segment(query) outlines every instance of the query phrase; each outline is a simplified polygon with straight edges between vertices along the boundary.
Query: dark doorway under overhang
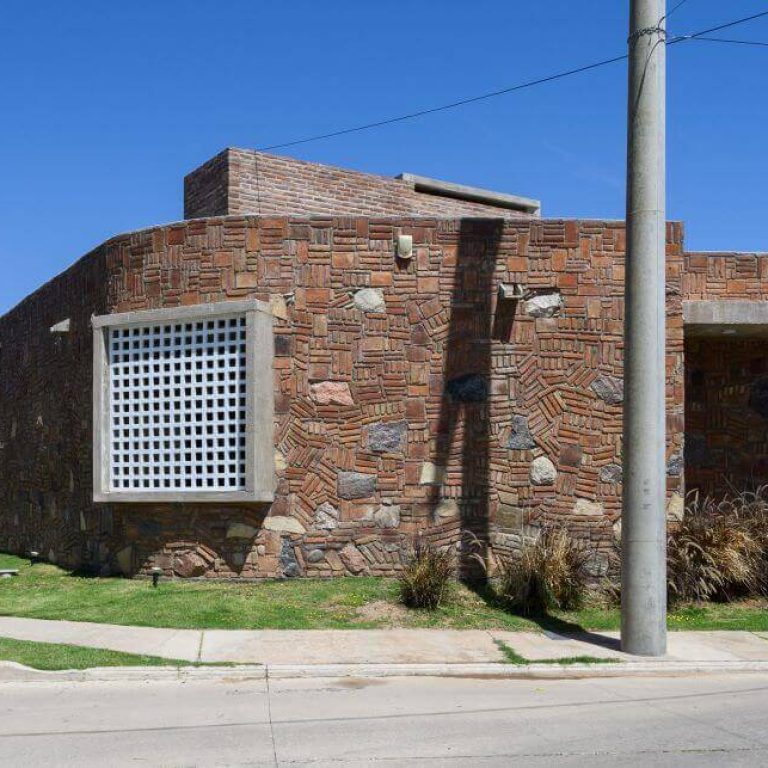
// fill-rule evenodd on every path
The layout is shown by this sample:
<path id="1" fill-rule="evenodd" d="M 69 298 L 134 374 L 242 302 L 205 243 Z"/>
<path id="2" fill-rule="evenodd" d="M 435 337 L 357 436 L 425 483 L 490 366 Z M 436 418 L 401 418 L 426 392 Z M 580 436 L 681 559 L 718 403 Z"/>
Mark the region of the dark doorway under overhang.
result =
<path id="1" fill-rule="evenodd" d="M 687 492 L 695 491 L 716 498 L 755 489 L 768 483 L 768 315 L 768 302 L 690 302 L 685 308 L 685 484 Z"/>

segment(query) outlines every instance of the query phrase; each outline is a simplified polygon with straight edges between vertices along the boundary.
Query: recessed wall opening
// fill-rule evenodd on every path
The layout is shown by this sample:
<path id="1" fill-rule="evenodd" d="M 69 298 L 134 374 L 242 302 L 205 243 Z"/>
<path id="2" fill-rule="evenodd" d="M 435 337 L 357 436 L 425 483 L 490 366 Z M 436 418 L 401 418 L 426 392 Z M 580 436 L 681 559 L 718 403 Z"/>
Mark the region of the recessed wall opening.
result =
<path id="1" fill-rule="evenodd" d="M 686 334 L 685 347 L 686 374 L 685 389 L 685 484 L 687 492 L 698 490 L 700 494 L 718 498 L 747 490 L 752 491 L 768 482 L 768 339 L 753 328 L 747 336 L 742 330 L 721 328 L 718 335 Z"/>

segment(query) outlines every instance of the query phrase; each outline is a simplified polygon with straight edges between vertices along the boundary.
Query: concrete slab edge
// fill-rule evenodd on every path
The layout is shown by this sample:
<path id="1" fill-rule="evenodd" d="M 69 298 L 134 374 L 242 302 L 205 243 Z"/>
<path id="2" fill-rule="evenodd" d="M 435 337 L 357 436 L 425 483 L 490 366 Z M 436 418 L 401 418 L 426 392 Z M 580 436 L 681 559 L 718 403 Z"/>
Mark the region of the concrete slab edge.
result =
<path id="1" fill-rule="evenodd" d="M 498 679 L 567 679 L 676 676 L 768 672 L 768 661 L 663 661 L 623 662 L 604 664 L 544 664 L 512 665 L 498 662 L 439 664 L 362 664 L 258 665 L 179 667 L 111 667 L 53 671 L 37 670 L 14 662 L 0 661 L 0 683 L 39 682 L 68 682 L 191 681 L 200 680 L 229 682 L 251 680 L 311 678 L 372 678 L 425 676 L 430 677 L 464 677 Z"/>

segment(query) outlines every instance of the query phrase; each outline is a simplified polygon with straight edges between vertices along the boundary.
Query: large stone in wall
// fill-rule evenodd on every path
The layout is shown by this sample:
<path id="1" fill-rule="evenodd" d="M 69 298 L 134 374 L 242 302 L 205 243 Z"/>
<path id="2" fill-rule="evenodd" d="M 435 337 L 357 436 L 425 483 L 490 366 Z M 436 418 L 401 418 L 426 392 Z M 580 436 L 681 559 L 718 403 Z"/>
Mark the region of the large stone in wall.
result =
<path id="1" fill-rule="evenodd" d="M 612 484 L 617 484 L 622 482 L 623 474 L 622 466 L 614 463 L 601 467 L 599 477 L 601 482 Z"/>
<path id="2" fill-rule="evenodd" d="M 280 294 L 271 294 L 269 298 L 270 309 L 274 317 L 283 320 L 288 320 L 288 308 L 286 300 L 284 296 Z"/>
<path id="3" fill-rule="evenodd" d="M 363 573 L 367 570 L 367 562 L 364 557 L 354 544 L 348 543 L 338 553 L 341 560 L 348 571 L 354 575 L 359 575 Z"/>
<path id="4" fill-rule="evenodd" d="M 246 524 L 237 522 L 235 523 L 230 523 L 227 528 L 226 537 L 229 538 L 234 538 L 253 539 L 258 533 L 259 528 Z"/>
<path id="5" fill-rule="evenodd" d="M 425 461 L 422 466 L 419 483 L 420 485 L 441 486 L 444 480 L 446 472 L 446 468 L 443 466 L 437 465 L 432 462 Z"/>
<path id="6" fill-rule="evenodd" d="M 518 530 L 522 528 L 525 518 L 525 510 L 518 506 L 501 503 L 499 506 L 496 515 L 496 522 L 499 527 L 503 529 L 507 529 Z"/>
<path id="7" fill-rule="evenodd" d="M 551 292 L 534 296 L 525 303 L 525 310 L 526 314 L 534 318 L 553 317 L 560 313 L 564 305 L 564 300 L 562 296 L 559 292 Z"/>
<path id="8" fill-rule="evenodd" d="M 313 523 L 313 527 L 320 530 L 332 530 L 337 527 L 341 512 L 328 502 L 324 502 L 316 508 Z"/>
<path id="9" fill-rule="evenodd" d="M 339 497 L 349 500 L 351 499 L 366 498 L 372 496 L 376 488 L 376 475 L 355 472 L 343 471 L 338 473 L 337 484 L 337 490 Z"/>
<path id="10" fill-rule="evenodd" d="M 610 565 L 610 560 L 608 554 L 603 552 L 593 552 L 586 560 L 583 566 L 585 573 L 593 578 L 599 578 L 607 576 Z"/>
<path id="11" fill-rule="evenodd" d="M 578 498 L 573 508 L 573 514 L 583 516 L 598 517 L 602 517 L 604 513 L 604 508 L 601 503 Z"/>
<path id="12" fill-rule="evenodd" d="M 557 475 L 557 471 L 555 466 L 549 458 L 545 456 L 540 456 L 533 460 L 530 469 L 530 479 L 533 484 L 539 486 L 549 486 L 554 485 Z"/>
<path id="13" fill-rule="evenodd" d="M 407 433 L 407 424 L 404 420 L 395 422 L 381 422 L 369 425 L 365 429 L 367 446 L 370 451 L 379 452 L 393 453 L 402 451 Z"/>
<path id="14" fill-rule="evenodd" d="M 435 516 L 442 519 L 454 518 L 460 516 L 460 507 L 456 500 L 452 499 L 442 499 L 435 509 Z"/>
<path id="15" fill-rule="evenodd" d="M 591 385 L 591 388 L 599 398 L 610 405 L 617 405 L 622 403 L 624 398 L 623 390 L 624 386 L 623 379 L 604 374 L 600 374 Z"/>
<path id="16" fill-rule="evenodd" d="M 666 469 L 667 475 L 675 477 L 678 477 L 682 475 L 684 464 L 683 456 L 680 454 L 673 454 L 667 462 Z"/>
<path id="17" fill-rule="evenodd" d="M 355 292 L 354 298 L 354 302 L 358 309 L 367 312 L 384 313 L 386 310 L 385 298 L 382 290 L 375 288 L 364 288 Z"/>
<path id="18" fill-rule="evenodd" d="M 449 380 L 446 384 L 446 391 L 455 402 L 468 403 L 477 403 L 487 401 L 489 392 L 489 385 L 486 377 L 479 374 L 467 374 Z"/>
<path id="19" fill-rule="evenodd" d="M 685 511 L 685 502 L 683 497 L 677 493 L 673 493 L 670 497 L 667 503 L 666 512 L 667 520 L 675 522 L 681 522 L 683 519 Z"/>
<path id="20" fill-rule="evenodd" d="M 326 559 L 325 552 L 321 549 L 315 548 L 308 551 L 306 558 L 307 562 L 312 564 L 316 564 L 322 562 Z"/>
<path id="21" fill-rule="evenodd" d="M 362 518 L 362 521 L 372 523 L 377 527 L 390 529 L 399 527 L 400 521 L 400 505 L 384 503 L 374 510 L 372 510 Z"/>
<path id="22" fill-rule="evenodd" d="M 506 442 L 506 448 L 513 450 L 529 450 L 536 447 L 536 443 L 530 431 L 527 417 L 522 415 L 514 415 L 512 419 L 510 434 Z"/>
<path id="23" fill-rule="evenodd" d="M 294 547 L 289 537 L 284 537 L 282 540 L 279 558 L 279 562 L 282 573 L 287 579 L 301 575 L 301 569 L 296 557 Z"/>
<path id="24" fill-rule="evenodd" d="M 269 515 L 264 520 L 263 527 L 268 530 L 285 533 L 302 534 L 307 531 L 300 521 L 293 517 L 277 515 Z"/>
<path id="25" fill-rule="evenodd" d="M 177 556 L 174 560 L 173 566 L 173 570 L 176 575 L 182 578 L 191 578 L 203 576 L 207 569 L 207 564 L 205 560 L 195 553 L 189 552 Z"/>
<path id="26" fill-rule="evenodd" d="M 310 394 L 313 401 L 319 405 L 355 405 L 348 382 L 330 381 L 314 382 L 310 386 Z"/>

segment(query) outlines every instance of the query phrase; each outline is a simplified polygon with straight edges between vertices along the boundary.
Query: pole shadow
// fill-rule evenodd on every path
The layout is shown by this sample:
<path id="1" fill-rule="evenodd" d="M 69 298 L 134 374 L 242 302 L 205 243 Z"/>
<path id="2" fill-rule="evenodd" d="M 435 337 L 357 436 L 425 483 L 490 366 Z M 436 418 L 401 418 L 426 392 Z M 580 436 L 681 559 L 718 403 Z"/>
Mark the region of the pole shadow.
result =
<path id="1" fill-rule="evenodd" d="M 458 503 L 462 531 L 472 534 L 480 544 L 480 551 L 469 552 L 465 546 L 460 549 L 460 576 L 467 582 L 481 584 L 486 581 L 490 530 L 490 482 L 489 441 L 491 436 L 490 409 L 492 370 L 491 346 L 495 333 L 510 333 L 512 319 L 504 318 L 506 328 L 494 325 L 494 277 L 504 225 L 504 220 L 462 219 L 459 224 L 450 306 L 450 320 L 443 351 L 442 391 L 433 462 L 443 475 L 442 484 L 431 487 L 430 504 L 434 524 L 438 504 L 447 494 Z"/>

